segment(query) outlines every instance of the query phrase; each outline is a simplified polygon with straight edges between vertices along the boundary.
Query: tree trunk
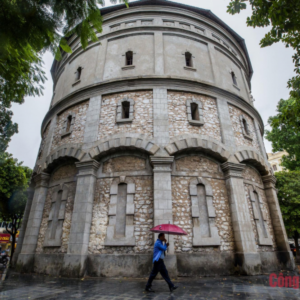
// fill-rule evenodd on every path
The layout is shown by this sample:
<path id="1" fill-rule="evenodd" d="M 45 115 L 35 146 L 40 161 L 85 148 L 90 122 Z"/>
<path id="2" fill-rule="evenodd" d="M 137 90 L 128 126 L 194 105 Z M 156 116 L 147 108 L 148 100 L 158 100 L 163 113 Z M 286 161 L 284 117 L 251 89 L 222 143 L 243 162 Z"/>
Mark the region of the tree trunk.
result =
<path id="1" fill-rule="evenodd" d="M 300 263 L 300 257 L 299 244 L 298 239 L 299 241 L 299 235 L 298 231 L 295 231 L 294 234 L 294 238 L 296 250 L 296 262 L 299 263 Z"/>

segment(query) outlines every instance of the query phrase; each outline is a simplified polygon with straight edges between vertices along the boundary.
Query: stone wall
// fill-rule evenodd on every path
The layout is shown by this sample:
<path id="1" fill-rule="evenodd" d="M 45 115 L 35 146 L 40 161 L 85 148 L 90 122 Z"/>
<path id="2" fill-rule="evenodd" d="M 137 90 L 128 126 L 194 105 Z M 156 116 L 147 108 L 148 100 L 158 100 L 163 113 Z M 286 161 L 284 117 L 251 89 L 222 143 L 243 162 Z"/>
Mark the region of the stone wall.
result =
<path id="1" fill-rule="evenodd" d="M 86 101 L 79 104 L 69 108 L 62 113 L 57 117 L 57 121 L 56 126 L 54 132 L 52 144 L 51 151 L 57 147 L 69 143 L 79 143 L 83 142 L 84 132 L 86 120 L 86 116 L 88 108 L 89 103 L 90 102 Z M 61 136 L 63 132 L 64 123 L 71 111 L 75 114 L 75 122 L 73 128 L 72 133 L 62 138 Z"/>
<path id="2" fill-rule="evenodd" d="M 216 100 L 210 97 L 191 93 L 182 92 L 168 91 L 168 99 L 169 121 L 169 131 L 170 137 L 178 136 L 178 135 L 187 133 L 190 134 L 198 134 L 207 135 L 221 142 L 221 132 L 217 109 Z M 204 126 L 198 126 L 190 125 L 187 118 L 187 114 L 186 101 L 192 99 L 202 101 L 203 106 Z"/>
<path id="3" fill-rule="evenodd" d="M 114 253 L 119 254 L 146 253 L 152 251 L 153 239 L 153 234 L 148 231 L 153 227 L 153 181 L 152 176 L 133 176 L 132 178 L 136 186 L 134 201 L 135 208 L 134 221 L 134 233 L 136 240 L 136 247 L 109 247 L 104 245 L 108 223 L 108 211 L 110 200 L 110 188 L 114 178 L 105 178 L 97 180 L 94 200 L 92 222 L 90 235 L 89 250 L 89 254 L 110 254 Z M 130 163 L 134 166 L 145 168 L 145 160 L 135 157 L 120 157 L 108 160 L 103 168 L 107 172 L 122 171 L 126 170 L 129 175 L 125 177 L 130 177 L 130 170 L 132 167 Z"/>
<path id="4" fill-rule="evenodd" d="M 259 245 L 258 240 L 258 234 L 254 218 L 253 210 L 251 200 L 250 201 L 249 189 L 252 185 L 248 183 L 244 183 L 245 192 L 245 196 L 246 196 L 249 209 L 252 227 L 253 232 L 254 232 L 257 249 L 260 252 L 271 251 L 275 251 L 276 247 L 273 228 L 268 205 L 264 189 L 262 187 L 262 182 L 260 174 L 252 167 L 247 166 L 243 172 L 243 178 L 246 180 L 252 181 L 258 192 L 260 197 L 263 202 L 263 209 L 267 216 L 267 230 L 271 237 L 273 241 L 273 246 L 263 246 Z"/>
<path id="5" fill-rule="evenodd" d="M 47 125 L 43 133 L 41 142 L 39 151 L 38 156 L 38 160 L 42 158 L 43 153 L 46 142 L 46 138 L 47 138 L 49 132 L 51 120 Z"/>
<path id="6" fill-rule="evenodd" d="M 106 96 L 103 96 L 102 101 L 100 121 L 98 135 L 98 139 L 101 139 L 111 134 L 115 134 L 125 132 L 146 134 L 147 136 L 152 137 L 153 135 L 153 90 L 149 91 L 130 92 L 114 94 Z M 135 103 L 134 104 L 134 112 L 133 121 L 129 123 L 116 123 L 116 111 L 118 102 L 123 99 L 133 99 Z"/>
<path id="7" fill-rule="evenodd" d="M 136 171 L 145 170 L 146 166 L 146 163 L 145 159 L 129 156 L 125 157 L 124 156 L 120 157 L 112 158 L 103 163 L 103 173 L 119 172 L 124 171 Z"/>
<path id="8" fill-rule="evenodd" d="M 260 149 L 257 137 L 257 134 L 254 125 L 253 119 L 243 111 L 235 106 L 229 105 L 229 109 L 235 140 L 237 146 L 245 146 L 254 147 L 257 151 L 261 152 Z M 240 120 L 240 115 L 244 116 L 248 124 L 249 130 L 252 137 L 252 141 L 248 139 L 243 136 L 242 128 Z"/>
<path id="9" fill-rule="evenodd" d="M 209 181 L 213 190 L 213 202 L 216 212 L 216 223 L 221 241 L 221 247 L 193 247 L 192 243 L 193 235 L 193 227 L 191 212 L 191 197 L 189 191 L 189 183 L 196 177 L 188 176 L 172 176 L 173 217 L 174 223 L 175 224 L 183 228 L 188 234 L 187 236 L 175 237 L 175 250 L 177 253 L 186 252 L 190 253 L 195 252 L 227 251 L 232 252 L 234 251 L 234 241 L 233 232 L 231 224 L 229 202 L 223 174 L 219 169 L 219 165 L 216 163 L 206 158 L 197 156 L 188 156 L 176 160 L 176 170 L 187 172 L 199 172 L 199 176 L 206 175 L 205 179 Z"/>
<path id="10" fill-rule="evenodd" d="M 56 187 L 55 183 L 59 180 L 63 180 L 65 178 L 69 178 L 76 175 L 77 171 L 75 166 L 76 165 L 72 164 L 63 166 L 53 172 L 49 185 L 52 186 L 48 190 L 44 207 L 42 220 L 37 244 L 36 253 L 66 253 L 67 251 L 72 217 L 74 200 L 75 196 L 76 188 L 76 182 L 69 182 L 67 183 L 69 187 L 67 201 L 65 211 L 65 218 L 63 224 L 62 236 L 61 239 L 62 243 L 60 247 L 43 247 L 45 235 L 48 227 L 48 221 L 49 215 L 51 208 L 51 202 L 53 195 L 53 191 Z"/>

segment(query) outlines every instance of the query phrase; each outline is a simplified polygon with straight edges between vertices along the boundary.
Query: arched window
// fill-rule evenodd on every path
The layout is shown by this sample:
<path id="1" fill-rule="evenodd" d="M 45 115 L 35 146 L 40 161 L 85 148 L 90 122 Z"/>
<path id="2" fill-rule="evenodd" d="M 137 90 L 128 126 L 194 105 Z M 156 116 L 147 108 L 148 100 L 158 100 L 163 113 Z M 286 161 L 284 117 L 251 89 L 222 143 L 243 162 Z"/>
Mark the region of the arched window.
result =
<path id="1" fill-rule="evenodd" d="M 134 109 L 134 100 L 125 98 L 126 99 L 119 100 L 117 107 L 116 122 L 119 123 L 124 123 L 133 121 Z"/>
<path id="2" fill-rule="evenodd" d="M 71 134 L 73 130 L 73 128 L 75 121 L 75 113 L 71 112 L 69 112 L 66 118 L 65 117 L 63 128 L 61 137 L 63 138 L 64 137 Z"/>
<path id="3" fill-rule="evenodd" d="M 82 69 L 84 69 L 82 67 L 78 67 L 76 73 L 75 72 L 76 76 L 76 81 L 80 80 L 81 78 Z"/>
<path id="4" fill-rule="evenodd" d="M 122 104 L 122 119 L 129 119 L 130 113 L 130 102 L 127 101 L 123 101 Z"/>
<path id="5" fill-rule="evenodd" d="M 66 132 L 69 132 L 71 127 L 72 121 L 72 115 L 70 115 L 67 117 Z"/>
<path id="6" fill-rule="evenodd" d="M 127 51 L 125 55 L 125 60 L 126 58 L 125 64 L 126 66 L 130 66 L 133 65 L 133 51 Z"/>
<path id="7" fill-rule="evenodd" d="M 233 84 L 237 86 L 237 82 L 236 77 L 234 72 L 232 71 L 231 73 Z"/>
<path id="8" fill-rule="evenodd" d="M 257 190 L 257 188 L 251 185 L 249 188 L 249 194 L 252 206 L 253 213 L 253 217 L 255 221 L 258 237 L 258 244 L 261 245 L 273 245 L 273 243 L 272 239 L 269 234 L 267 227 L 267 216 L 264 208 L 264 204 Z"/>
<path id="9" fill-rule="evenodd" d="M 189 67 L 193 67 L 192 54 L 189 52 L 185 52 L 185 56 L 186 66 Z"/>
<path id="10" fill-rule="evenodd" d="M 191 112 L 192 120 L 196 120 L 199 121 L 199 113 L 198 104 L 196 103 L 191 103 Z"/>
<path id="11" fill-rule="evenodd" d="M 193 179 L 190 183 L 190 191 L 192 211 L 193 231 L 193 246 L 220 246 L 220 239 L 217 228 L 215 224 L 215 220 L 216 216 L 215 208 L 213 202 L 213 191 L 209 181 L 201 177 L 196 178 L 198 179 Z"/>
<path id="12" fill-rule="evenodd" d="M 243 117 L 243 121 L 241 122 L 243 122 L 243 126 L 246 133 L 248 136 L 250 134 L 247 122 Z"/>
<path id="13" fill-rule="evenodd" d="M 240 115 L 240 122 L 242 130 L 243 136 L 248 139 L 251 140 L 253 139 L 251 135 L 251 133 L 247 120 L 244 116 L 245 115 Z"/>
<path id="14" fill-rule="evenodd" d="M 187 110 L 187 116 L 188 122 L 192 125 L 200 126 L 204 125 L 203 111 L 202 106 L 203 108 L 201 101 L 197 100 L 187 100 L 186 104 Z"/>
<path id="15" fill-rule="evenodd" d="M 105 241 L 105 246 L 134 246 L 136 245 L 134 233 L 134 215 L 135 209 L 134 204 L 135 188 L 135 184 L 132 179 L 123 176 L 114 179 L 110 188 L 110 199 L 108 215 L 109 217 L 109 223 L 107 229 Z"/>

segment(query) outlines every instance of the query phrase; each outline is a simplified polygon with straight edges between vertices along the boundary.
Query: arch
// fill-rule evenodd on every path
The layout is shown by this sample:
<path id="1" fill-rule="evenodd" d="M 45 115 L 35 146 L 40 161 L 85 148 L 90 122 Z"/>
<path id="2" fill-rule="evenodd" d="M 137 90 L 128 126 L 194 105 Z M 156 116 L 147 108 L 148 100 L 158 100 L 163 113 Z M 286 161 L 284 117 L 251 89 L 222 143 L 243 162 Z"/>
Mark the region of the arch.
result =
<path id="1" fill-rule="evenodd" d="M 151 140 L 146 138 L 142 135 L 136 134 L 123 133 L 125 134 L 120 134 L 111 136 L 105 139 L 99 140 L 96 146 L 92 148 L 89 152 L 90 158 L 95 159 L 99 158 L 100 156 L 105 155 L 110 152 L 120 149 L 128 148 L 140 150 L 147 152 L 149 155 L 153 155 L 161 148 Z"/>
<path id="2" fill-rule="evenodd" d="M 183 151 L 186 151 L 190 149 L 199 150 L 213 157 L 222 162 L 227 161 L 230 156 L 229 152 L 223 144 L 216 140 L 209 137 L 196 135 L 200 137 L 187 136 L 186 138 L 180 136 L 172 139 L 172 142 L 165 147 L 166 151 L 171 155 L 174 155 Z"/>
<path id="3" fill-rule="evenodd" d="M 263 157 L 256 151 L 252 149 L 244 149 L 246 150 L 241 150 L 235 153 L 234 156 L 240 163 L 247 163 L 251 165 L 257 169 L 261 175 L 265 175 L 269 174 L 269 167 L 266 163 Z"/>
<path id="4" fill-rule="evenodd" d="M 52 170 L 63 162 L 72 159 L 75 161 L 81 161 L 85 157 L 87 153 L 81 149 L 79 145 L 65 145 L 58 148 L 47 156 L 45 162 L 36 169 L 41 172 L 46 172 L 48 173 L 52 171 Z"/>

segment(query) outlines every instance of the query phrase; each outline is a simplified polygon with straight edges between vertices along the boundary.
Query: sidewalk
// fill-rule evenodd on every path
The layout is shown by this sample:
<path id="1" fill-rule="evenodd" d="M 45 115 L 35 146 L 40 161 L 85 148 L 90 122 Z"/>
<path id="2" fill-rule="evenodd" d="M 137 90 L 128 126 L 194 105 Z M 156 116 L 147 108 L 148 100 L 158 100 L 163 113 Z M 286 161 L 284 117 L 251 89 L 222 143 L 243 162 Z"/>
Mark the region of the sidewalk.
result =
<path id="1" fill-rule="evenodd" d="M 156 292 L 152 294 L 145 293 L 144 290 L 146 279 L 106 279 L 100 278 L 70 279 L 37 275 L 26 275 L 10 274 L 7 280 L 0 284 L 0 300 L 43 299 L 44 300 L 57 299 L 79 299 L 127 300 L 150 299 L 157 300 L 174 299 L 182 299 L 186 300 L 197 299 L 221 300 L 230 299 L 247 299 L 251 300 L 268 299 L 289 300 L 300 299 L 300 289 L 296 290 L 292 288 L 273 288 L 269 286 L 269 276 L 265 275 L 252 277 L 241 276 L 235 277 L 182 278 L 175 281 L 179 288 L 172 295 L 168 290 L 167 286 L 164 281 L 158 280 L 154 281 L 153 288 Z"/>

